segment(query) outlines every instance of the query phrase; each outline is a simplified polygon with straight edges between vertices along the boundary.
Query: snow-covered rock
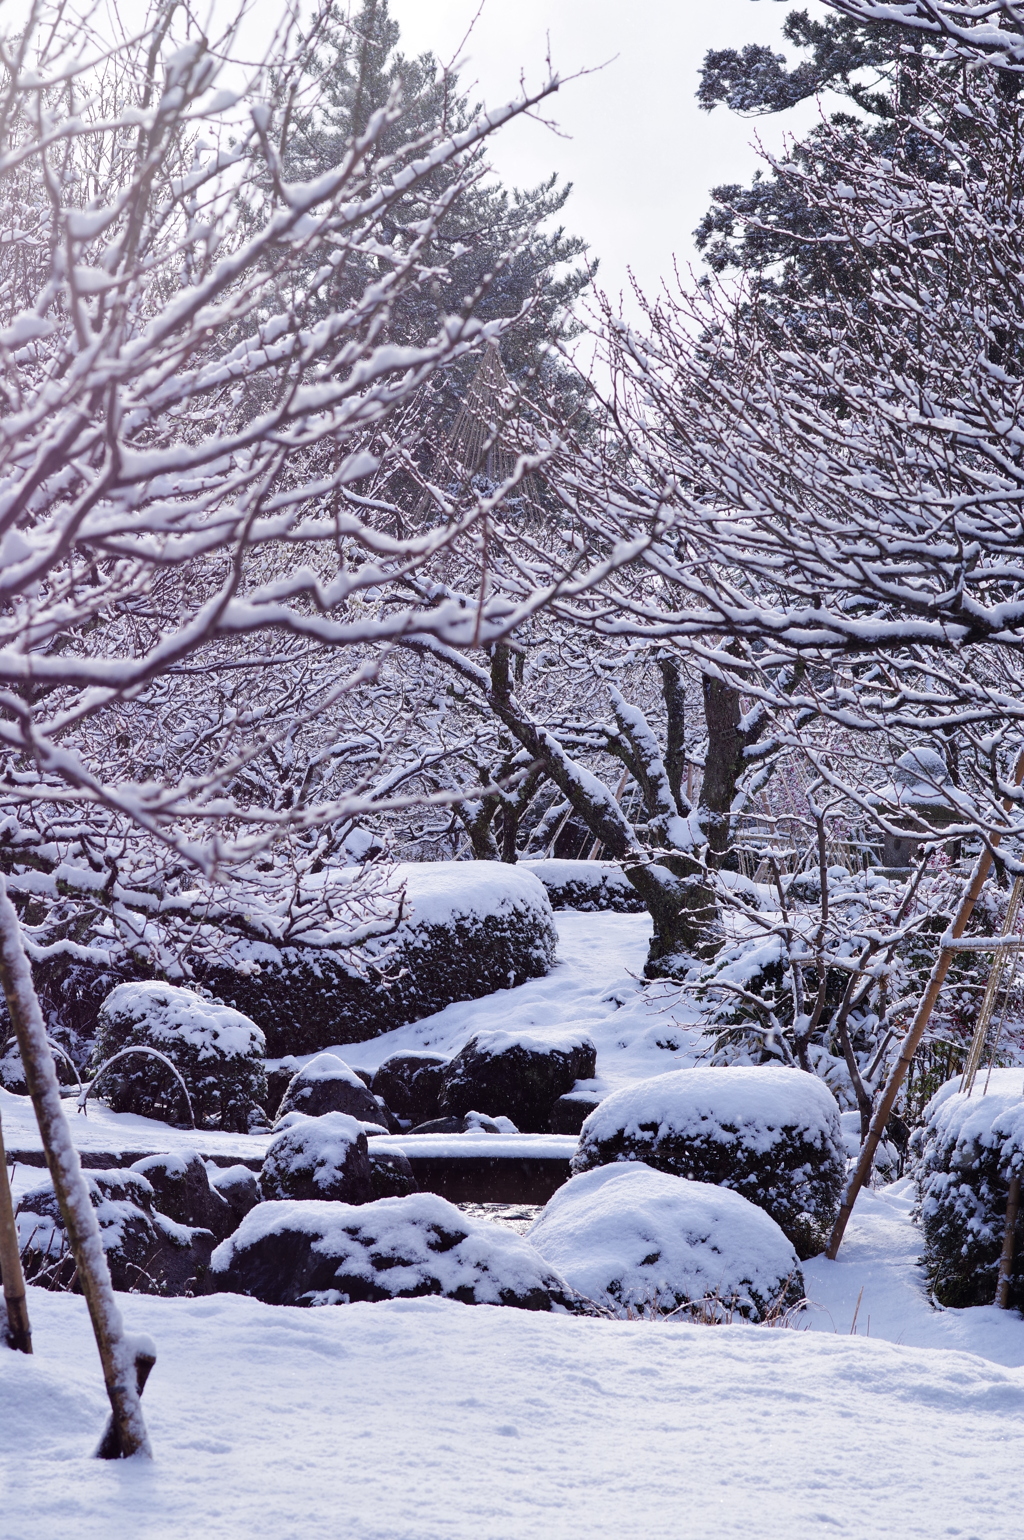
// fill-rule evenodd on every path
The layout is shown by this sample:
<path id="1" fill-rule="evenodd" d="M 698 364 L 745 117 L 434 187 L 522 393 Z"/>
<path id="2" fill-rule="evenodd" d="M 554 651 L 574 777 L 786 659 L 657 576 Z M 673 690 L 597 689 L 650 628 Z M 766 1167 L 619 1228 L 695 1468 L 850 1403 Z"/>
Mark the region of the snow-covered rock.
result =
<path id="1" fill-rule="evenodd" d="M 202 1286 L 216 1237 L 209 1229 L 178 1224 L 155 1208 L 155 1190 L 143 1174 L 132 1170 L 114 1169 L 84 1173 L 90 1198 L 96 1213 L 114 1288 L 126 1292 L 178 1295 L 196 1293 Z M 29 1280 L 46 1287 L 79 1289 L 74 1261 L 69 1251 L 66 1230 L 50 1179 L 20 1196 L 16 1220 L 25 1271 Z"/>
<path id="2" fill-rule="evenodd" d="M 837 1212 L 845 1177 L 845 1149 L 838 1105 L 822 1080 L 794 1068 L 686 1068 L 636 1083 L 608 1096 L 584 1123 L 572 1169 L 578 1173 L 615 1162 L 639 1161 L 672 1174 L 731 1188 L 770 1214 L 804 1259 L 822 1250 Z"/>
<path id="3" fill-rule="evenodd" d="M 212 1187 L 205 1163 L 195 1151 L 184 1151 L 148 1156 L 134 1162 L 130 1169 L 139 1173 L 148 1181 L 155 1194 L 155 1203 L 159 1210 L 177 1224 L 208 1229 L 220 1240 L 229 1235 L 237 1223 L 234 1209 L 220 1192 Z"/>
<path id="4" fill-rule="evenodd" d="M 553 909 L 571 909 L 588 912 L 609 911 L 632 913 L 642 913 L 645 906 L 618 864 L 610 862 L 578 860 L 543 859 L 518 862 L 519 869 L 530 871 L 544 884 Z"/>
<path id="5" fill-rule="evenodd" d="M 918 1157 L 915 1175 L 925 1247 L 925 1262 L 935 1297 L 940 1304 L 955 1307 L 991 1304 L 995 1298 L 999 1260 L 1004 1238 L 1010 1175 L 1024 1173 L 1024 1068 L 1003 1068 L 980 1077 L 970 1097 L 959 1091 L 959 1076 L 941 1087 L 925 1109 L 923 1127 L 914 1134 L 912 1146 Z M 1024 1308 L 1024 1212 L 1018 1218 L 1009 1300 L 1016 1309 Z"/>
<path id="6" fill-rule="evenodd" d="M 206 999 L 189 989 L 149 981 L 120 984 L 103 1001 L 91 1067 L 94 1074 L 102 1062 L 125 1047 L 154 1049 L 172 1062 L 188 1088 L 197 1127 L 245 1132 L 255 1117 L 262 1119 L 266 1090 L 263 1032 L 240 1011 Z M 187 1115 L 179 1085 L 169 1070 L 150 1054 L 130 1054 L 107 1069 L 97 1091 L 113 1110 L 186 1123 Z"/>
<path id="7" fill-rule="evenodd" d="M 323 946 L 282 946 L 247 940 L 233 943 L 223 960 L 205 969 L 203 980 L 215 994 L 250 1015 L 265 1030 L 271 1055 L 306 1054 L 338 1044 L 365 1040 L 437 1011 L 455 1001 L 470 1000 L 544 976 L 554 963 L 557 940 L 550 903 L 543 885 L 527 870 L 503 862 L 411 863 L 397 867 L 395 877 L 406 887 L 404 920 L 393 934 L 367 943 L 352 955 Z"/>
<path id="8" fill-rule="evenodd" d="M 233 1216 L 232 1229 L 236 1228 L 247 1212 L 261 1200 L 258 1179 L 250 1168 L 242 1164 L 236 1164 L 225 1167 L 216 1167 L 212 1162 L 208 1168 L 210 1187 L 228 1204 Z"/>
<path id="9" fill-rule="evenodd" d="M 450 1056 L 427 1052 L 393 1054 L 379 1066 L 373 1077 L 371 1088 L 384 1102 L 405 1127 L 417 1125 L 439 1116 L 444 1070 Z"/>
<path id="10" fill-rule="evenodd" d="M 553 1104 L 579 1080 L 593 1078 L 597 1055 L 592 1039 L 583 1031 L 567 1029 L 519 1029 L 487 1031 L 475 1034 L 445 1068 L 441 1109 L 455 1115 L 477 1109 L 493 1117 L 506 1116 L 525 1132 L 548 1132 Z"/>
<path id="11" fill-rule="evenodd" d="M 516 1134 L 520 1132 L 510 1118 L 502 1116 L 493 1118 L 473 1110 L 463 1114 L 443 1116 L 425 1122 L 408 1131 L 415 1137 L 437 1134 L 469 1134 L 476 1133 L 495 1134 Z"/>
<path id="12" fill-rule="evenodd" d="M 776 1223 L 762 1210 L 727 1188 L 668 1175 L 639 1162 L 599 1167 L 574 1177 L 555 1194 L 528 1233 L 528 1238 L 577 1291 L 596 1302 L 619 1311 L 666 1313 L 687 1305 L 697 1306 L 701 1318 L 729 1318 L 735 1314 L 757 1322 L 800 1301 L 804 1286 L 794 1248 Z"/>
<path id="13" fill-rule="evenodd" d="M 484 1220 L 472 1220 L 435 1193 L 420 1193 L 402 1198 L 388 1198 L 359 1207 L 327 1202 L 267 1202 L 250 1211 L 235 1234 L 214 1251 L 210 1273 L 213 1290 L 247 1294 L 271 1304 L 321 1305 L 438 1295 L 470 1304 L 506 1305 L 529 1310 L 578 1309 L 577 1301 L 561 1277 L 526 1240 L 511 1231 Z"/>
<path id="14" fill-rule="evenodd" d="M 363 1081 L 338 1055 L 322 1052 L 311 1060 L 293 1076 L 286 1090 L 277 1114 L 278 1123 L 291 1112 L 299 1112 L 311 1117 L 318 1117 L 331 1112 L 345 1113 L 361 1122 L 376 1123 L 386 1127 L 385 1116 L 375 1098 Z"/>
<path id="15" fill-rule="evenodd" d="M 412 1166 L 407 1156 L 399 1150 L 376 1149 L 371 1145 L 369 1149 L 371 1196 L 374 1200 L 389 1197 L 404 1197 L 419 1190 Z"/>
<path id="16" fill-rule="evenodd" d="M 267 1150 L 260 1176 L 260 1188 L 264 1200 L 299 1199 L 327 1200 L 360 1204 L 372 1197 L 370 1167 L 366 1134 L 355 1118 L 340 1112 L 330 1112 L 319 1117 L 309 1118 L 294 1114 L 296 1121 L 279 1133 Z"/>
<path id="17" fill-rule="evenodd" d="M 549 1121 L 550 1132 L 558 1134 L 580 1134 L 584 1122 L 604 1098 L 605 1092 L 598 1089 L 593 1081 L 582 1080 L 576 1083 L 571 1090 L 559 1097 L 553 1105 Z"/>

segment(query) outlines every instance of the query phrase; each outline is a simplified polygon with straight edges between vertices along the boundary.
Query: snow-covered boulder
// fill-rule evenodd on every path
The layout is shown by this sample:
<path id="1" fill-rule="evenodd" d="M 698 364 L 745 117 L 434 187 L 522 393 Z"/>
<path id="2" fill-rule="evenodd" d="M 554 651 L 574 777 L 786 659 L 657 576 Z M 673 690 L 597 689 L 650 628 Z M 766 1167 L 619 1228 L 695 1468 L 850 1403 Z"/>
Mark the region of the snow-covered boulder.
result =
<path id="1" fill-rule="evenodd" d="M 241 1163 L 221 1168 L 214 1167 L 208 1168 L 211 1188 L 224 1200 L 232 1212 L 233 1220 L 231 1229 L 237 1228 L 245 1214 L 261 1200 L 258 1178 L 250 1168 Z"/>
<path id="2" fill-rule="evenodd" d="M 371 1144 L 369 1151 L 371 1194 L 373 1200 L 389 1197 L 404 1197 L 419 1190 L 412 1166 L 407 1156 L 400 1151 L 376 1149 Z"/>
<path id="3" fill-rule="evenodd" d="M 573 1288 L 597 1303 L 618 1310 L 663 1313 L 694 1304 L 703 1317 L 726 1318 L 736 1315 L 757 1322 L 800 1301 L 804 1284 L 794 1248 L 776 1223 L 762 1210 L 729 1189 L 673 1176 L 633 1162 L 600 1167 L 574 1177 L 556 1192 L 530 1230 L 527 1237 Z"/>
<path id="4" fill-rule="evenodd" d="M 114 1288 L 126 1292 L 179 1295 L 201 1292 L 216 1236 L 208 1229 L 178 1224 L 155 1208 L 156 1192 L 144 1175 L 133 1170 L 115 1169 L 84 1173 L 89 1195 L 96 1214 Z M 17 1224 L 26 1276 L 35 1283 L 49 1288 L 79 1290 L 74 1262 L 51 1180 L 22 1195 L 18 1205 Z"/>
<path id="5" fill-rule="evenodd" d="M 360 1041 L 435 1012 L 456 1001 L 474 999 L 546 974 L 554 963 L 557 940 L 550 904 L 543 885 L 529 871 L 502 862 L 410 863 L 396 868 L 396 878 L 406 886 L 405 916 L 394 934 L 366 943 L 351 955 L 325 946 L 281 946 L 248 940 L 234 942 L 220 961 L 204 966 L 203 981 L 216 995 L 248 1014 L 265 1031 L 271 1055 L 306 1054 L 337 1044 Z"/>
<path id="6" fill-rule="evenodd" d="M 443 1112 L 456 1115 L 477 1109 L 491 1116 L 507 1116 L 524 1132 L 548 1132 L 553 1104 L 579 1080 L 593 1078 L 597 1055 L 592 1039 L 584 1032 L 571 1029 L 551 1030 L 527 1028 L 478 1032 L 445 1068 L 441 1103 Z"/>
<path id="7" fill-rule="evenodd" d="M 502 1116 L 492 1118 L 473 1109 L 465 1113 L 457 1115 L 453 1114 L 433 1119 L 418 1125 L 409 1131 L 412 1135 L 477 1133 L 496 1134 L 515 1134 L 520 1132 L 510 1118 Z"/>
<path id="8" fill-rule="evenodd" d="M 233 1208 L 220 1193 L 212 1187 L 205 1163 L 195 1151 L 186 1151 L 148 1156 L 133 1163 L 130 1169 L 141 1174 L 149 1183 L 155 1194 L 154 1201 L 159 1211 L 178 1224 L 208 1229 L 219 1239 L 225 1238 L 237 1225 Z"/>
<path id="9" fill-rule="evenodd" d="M 94 1074 L 104 1060 L 128 1046 L 154 1049 L 172 1062 L 188 1088 L 197 1127 L 246 1132 L 255 1118 L 262 1120 L 266 1089 L 263 1034 L 255 1023 L 235 1009 L 206 999 L 189 989 L 149 981 L 121 984 L 106 997 L 100 1010 L 91 1070 Z M 178 1123 L 187 1123 L 187 1114 L 178 1082 L 165 1066 L 150 1054 L 130 1054 L 108 1068 L 97 1090 L 114 1111 L 135 1113 Z"/>
<path id="10" fill-rule="evenodd" d="M 639 1082 L 607 1097 L 584 1123 L 572 1169 L 578 1173 L 615 1162 L 639 1161 L 674 1175 L 731 1188 L 771 1215 L 804 1260 L 823 1249 L 837 1213 L 845 1177 L 845 1151 L 838 1104 L 820 1079 L 793 1068 L 686 1068 Z"/>
<path id="11" fill-rule="evenodd" d="M 1010 1175 L 1024 1173 L 1024 1069 L 993 1069 L 986 1089 L 981 1076 L 971 1096 L 959 1092 L 959 1077 L 942 1086 L 925 1109 L 924 1124 L 913 1136 L 912 1147 L 918 1157 L 915 1173 L 925 1245 L 925 1262 L 935 1299 L 942 1305 L 956 1307 L 992 1304 L 996 1295 L 998 1267 L 1004 1236 Z M 1010 1302 L 1016 1309 L 1024 1309 L 1024 1205 L 1017 1224 Z"/>
<path id="12" fill-rule="evenodd" d="M 267 1150 L 260 1176 L 260 1189 L 265 1200 L 296 1199 L 318 1199 L 360 1204 L 372 1197 L 370 1167 L 366 1134 L 355 1118 L 339 1112 L 332 1112 L 316 1118 L 300 1118 L 276 1136 Z"/>
<path id="13" fill-rule="evenodd" d="M 604 1099 L 605 1092 L 597 1089 L 593 1081 L 579 1081 L 570 1091 L 557 1099 L 552 1108 L 549 1121 L 549 1128 L 552 1133 L 563 1134 L 579 1134 L 586 1119 Z"/>
<path id="14" fill-rule="evenodd" d="M 444 1070 L 448 1062 L 448 1055 L 425 1052 L 412 1052 L 393 1055 L 382 1063 L 373 1076 L 371 1088 L 405 1127 L 414 1126 L 439 1116 Z"/>
<path id="15" fill-rule="evenodd" d="M 609 911 L 632 913 L 642 913 L 645 906 L 619 865 L 611 862 L 579 860 L 539 859 L 518 862 L 519 868 L 529 871 L 541 881 L 546 889 L 553 909 L 570 909 L 588 912 Z"/>
<path id="16" fill-rule="evenodd" d="M 316 1118 L 331 1112 L 345 1113 L 361 1122 L 380 1124 L 386 1128 L 385 1115 L 371 1092 L 360 1077 L 338 1056 L 330 1053 L 321 1053 L 311 1060 L 293 1076 L 286 1090 L 278 1111 L 278 1123 L 292 1111 Z"/>
<path id="17" fill-rule="evenodd" d="M 437 1194 L 421 1193 L 402 1198 L 388 1198 L 359 1207 L 323 1202 L 269 1202 L 252 1209 L 233 1236 L 214 1251 L 209 1274 L 213 1290 L 247 1294 L 271 1304 L 321 1305 L 438 1295 L 472 1304 L 502 1305 L 534 1310 L 577 1309 L 577 1302 L 562 1278 L 529 1242 L 510 1230 L 484 1220 L 472 1220 Z"/>

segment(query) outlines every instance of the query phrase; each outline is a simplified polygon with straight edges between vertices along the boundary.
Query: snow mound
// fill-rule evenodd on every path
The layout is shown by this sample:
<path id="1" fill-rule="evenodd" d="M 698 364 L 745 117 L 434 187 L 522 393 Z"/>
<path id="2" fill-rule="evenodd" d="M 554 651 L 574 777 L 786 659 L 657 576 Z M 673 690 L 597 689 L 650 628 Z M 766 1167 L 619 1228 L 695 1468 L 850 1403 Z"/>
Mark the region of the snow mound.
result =
<path id="1" fill-rule="evenodd" d="M 155 1050 L 173 1063 L 188 1087 L 197 1126 L 245 1132 L 255 1117 L 262 1119 L 266 1092 L 264 1035 L 254 1022 L 239 1011 L 206 999 L 190 989 L 149 981 L 120 984 L 105 999 L 99 1013 L 97 1038 L 90 1069 L 95 1073 L 103 1061 L 124 1048 L 137 1047 Z M 181 1122 L 185 1111 L 178 1081 L 150 1054 L 131 1054 L 107 1070 L 101 1083 L 102 1094 L 112 1109 Z"/>
<path id="2" fill-rule="evenodd" d="M 969 1095 L 959 1092 L 959 1077 L 942 1086 L 925 1109 L 923 1127 L 914 1134 L 913 1148 L 918 1157 L 915 1174 L 925 1246 L 925 1262 L 935 1297 L 942 1305 L 958 1307 L 993 1303 L 996 1291 L 999 1259 L 1003 1244 L 1010 1177 L 1024 1173 L 1024 1068 L 994 1069 Z M 1017 1309 L 1024 1307 L 1024 1224 L 1019 1219 L 1009 1301 Z"/>
<path id="3" fill-rule="evenodd" d="M 571 909 L 587 912 L 609 911 L 635 913 L 641 912 L 646 908 L 620 866 L 614 863 L 597 861 L 548 859 L 544 860 L 520 861 L 516 869 L 530 872 L 542 882 L 548 894 L 553 909 Z"/>
<path id="4" fill-rule="evenodd" d="M 642 1081 L 609 1095 L 584 1122 L 572 1168 L 578 1173 L 615 1162 L 640 1161 L 671 1174 L 731 1188 L 770 1214 L 805 1259 L 821 1250 L 836 1215 L 845 1177 L 845 1148 L 838 1104 L 822 1080 L 794 1068 L 687 1068 Z"/>
<path id="5" fill-rule="evenodd" d="M 764 1212 L 730 1189 L 669 1175 L 640 1163 L 600 1167 L 573 1178 L 553 1196 L 527 1235 L 540 1253 L 583 1295 L 617 1311 L 664 1313 L 695 1304 L 702 1317 L 726 1318 L 734 1314 L 756 1321 L 798 1303 L 804 1287 L 795 1250 L 776 1223 Z"/>
<path id="6" fill-rule="evenodd" d="M 363 1203 L 371 1197 L 370 1168 L 366 1133 L 354 1117 L 339 1111 L 312 1118 L 293 1113 L 289 1117 L 295 1120 L 274 1139 L 266 1153 L 260 1177 L 260 1187 L 264 1199 L 313 1199 Z"/>
<path id="7" fill-rule="evenodd" d="M 320 1202 L 266 1202 L 251 1210 L 233 1236 L 215 1250 L 210 1266 L 214 1291 L 249 1294 L 270 1304 L 321 1305 L 438 1295 L 470 1304 L 503 1305 L 532 1310 L 579 1310 L 581 1306 L 565 1282 L 531 1244 L 510 1230 L 468 1217 L 435 1193 L 419 1193 L 400 1198 L 387 1198 L 360 1206 Z"/>
<path id="8" fill-rule="evenodd" d="M 300 1068 L 288 1083 L 278 1109 L 275 1126 L 282 1126 L 289 1115 L 297 1112 L 315 1117 L 331 1112 L 345 1113 L 361 1122 L 385 1124 L 385 1115 L 376 1099 L 360 1076 L 338 1055 L 322 1052 Z"/>

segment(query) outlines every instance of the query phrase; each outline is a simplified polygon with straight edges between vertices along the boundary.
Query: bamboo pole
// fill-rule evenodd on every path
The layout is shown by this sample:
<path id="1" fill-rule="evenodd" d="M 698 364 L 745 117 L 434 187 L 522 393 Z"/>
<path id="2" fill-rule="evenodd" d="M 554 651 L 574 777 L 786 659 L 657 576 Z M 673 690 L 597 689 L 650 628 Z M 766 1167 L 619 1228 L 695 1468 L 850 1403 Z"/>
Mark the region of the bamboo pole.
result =
<path id="1" fill-rule="evenodd" d="M 1015 1247 L 1015 1235 L 1021 1195 L 1021 1177 L 1019 1172 L 1014 1172 L 1010 1179 L 1009 1185 L 1003 1246 L 999 1264 L 996 1304 L 1001 1309 L 1009 1309 L 1009 1299 Z"/>
<path id="2" fill-rule="evenodd" d="M 949 942 L 941 947 L 913 1022 L 903 1041 L 899 1057 L 873 1116 L 856 1168 L 850 1179 L 826 1252 L 827 1258 L 835 1260 L 859 1191 L 869 1180 L 877 1147 L 884 1133 L 898 1093 L 927 1027 L 953 958 L 958 949 L 956 944 L 966 928 L 991 868 L 994 850 L 1001 842 L 1001 835 L 995 832 L 981 851 L 970 881 L 948 933 Z M 1014 785 L 1019 787 L 1024 779 L 1024 749 L 1018 756 L 1014 772 Z M 1014 805 L 1013 799 L 1007 799 L 1003 807 L 1009 812 Z"/>
<path id="3" fill-rule="evenodd" d="M 2 1128 L 0 1122 L 0 1276 L 2 1280 L 7 1319 L 7 1340 L 10 1348 L 29 1354 L 33 1353 L 24 1275 L 21 1263 L 19 1241 L 7 1168 Z"/>
<path id="4" fill-rule="evenodd" d="M 141 1359 L 154 1356 L 149 1339 L 134 1341 L 126 1336 L 113 1289 L 96 1215 L 62 1106 L 58 1080 L 20 931 L 18 918 L 0 875 L 0 978 L 17 1040 L 50 1174 L 92 1323 L 112 1411 L 112 1426 L 98 1452 L 105 1457 L 126 1457 L 139 1452 L 150 1453 L 137 1385 Z"/>

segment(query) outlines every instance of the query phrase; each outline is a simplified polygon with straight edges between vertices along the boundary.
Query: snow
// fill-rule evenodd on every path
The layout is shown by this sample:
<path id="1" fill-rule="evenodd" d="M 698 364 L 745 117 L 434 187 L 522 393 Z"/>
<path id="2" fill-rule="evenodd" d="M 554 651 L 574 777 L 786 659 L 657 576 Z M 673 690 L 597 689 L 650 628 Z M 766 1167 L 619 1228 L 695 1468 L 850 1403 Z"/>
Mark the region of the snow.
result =
<path id="1" fill-rule="evenodd" d="M 581 1030 L 554 1029 L 546 1030 L 524 1027 L 507 1029 L 495 1029 L 475 1034 L 472 1040 L 474 1051 L 485 1057 L 496 1057 L 516 1047 L 521 1047 L 542 1055 L 556 1053 L 571 1055 L 577 1050 L 593 1048 L 594 1044 L 588 1034 Z"/>
<path id="2" fill-rule="evenodd" d="M 303 1081 L 323 1082 L 340 1080 L 356 1089 L 366 1089 L 364 1083 L 340 1057 L 331 1053 L 320 1053 L 308 1061 L 301 1069 Z"/>
<path id="3" fill-rule="evenodd" d="M 672 1310 L 684 1302 L 721 1301 L 723 1307 L 762 1317 L 767 1306 L 790 1302 L 786 1297 L 800 1278 L 797 1255 L 779 1227 L 765 1212 L 727 1188 L 668 1175 L 638 1163 L 605 1166 L 577 1176 L 556 1192 L 527 1236 L 578 1292 L 606 1306 Z M 803 1289 L 797 1285 L 793 1297 L 798 1298 Z"/>
<path id="4" fill-rule="evenodd" d="M 537 1134 L 494 1134 L 483 1131 L 469 1131 L 459 1134 L 430 1133 L 417 1135 L 382 1135 L 372 1137 L 372 1150 L 401 1152 L 409 1157 L 454 1158 L 535 1158 L 570 1160 L 578 1147 L 578 1139 L 573 1135 Z"/>
<path id="5" fill-rule="evenodd" d="M 796 1068 L 738 1067 L 685 1069 L 646 1080 L 619 1091 L 601 1103 L 586 1119 L 580 1141 L 595 1143 L 612 1139 L 621 1131 L 634 1140 L 645 1136 L 643 1130 L 656 1126 L 655 1140 L 670 1136 L 712 1138 L 723 1143 L 741 1142 L 759 1153 L 767 1153 L 783 1136 L 783 1129 L 796 1129 L 812 1142 L 826 1141 L 843 1146 L 838 1106 L 823 1081 Z"/>
<path id="6" fill-rule="evenodd" d="M 351 1160 L 353 1170 L 358 1166 L 358 1152 L 366 1150 L 366 1136 L 363 1126 L 349 1115 L 334 1111 L 315 1118 L 292 1113 L 289 1127 L 277 1132 L 267 1152 L 261 1179 L 261 1187 L 265 1194 L 283 1197 L 295 1181 L 310 1185 L 318 1197 L 333 1198 Z"/>
<path id="7" fill-rule="evenodd" d="M 186 988 L 144 981 L 119 984 L 106 998 L 101 1009 L 101 1020 L 143 1024 L 148 1040 L 170 1044 L 186 1042 L 195 1048 L 200 1058 L 263 1055 L 265 1048 L 264 1034 L 250 1019 L 237 1010 L 208 1000 Z"/>
<path id="8" fill-rule="evenodd" d="M 485 861 L 404 863 L 395 868 L 394 879 L 405 886 L 408 917 L 398 931 L 423 925 L 448 925 L 460 917 L 481 917 L 521 910 L 536 912 L 540 920 L 550 923 L 551 911 L 545 887 L 525 866 Z"/>
<path id="9" fill-rule="evenodd" d="M 939 1352 L 850 1335 L 826 1335 L 734 1325 L 715 1328 L 585 1319 L 424 1299 L 313 1310 L 271 1307 L 243 1297 L 126 1300 L 131 1328 L 154 1336 L 160 1354 L 143 1398 L 155 1460 L 107 1463 L 89 1458 L 107 1411 L 83 1300 L 29 1289 L 36 1356 L 0 1352 L 4 1540 L 138 1540 L 457 1540 L 681 1540 L 817 1540 L 821 1534 L 884 1540 L 957 1534 L 964 1540 L 1017 1540 L 1024 1489 L 1018 1450 L 1024 1426 L 1024 1373 L 962 1351 Z"/>
<path id="10" fill-rule="evenodd" d="M 1019 1165 L 1024 1154 L 1024 1070 L 1018 1068 L 998 1068 L 979 1076 L 971 1095 L 959 1092 L 960 1078 L 956 1077 L 941 1087 L 924 1110 L 928 1138 L 942 1146 L 956 1145 L 968 1160 L 974 1160 L 973 1147 L 994 1148 L 1001 1145 L 1005 1161 Z"/>

